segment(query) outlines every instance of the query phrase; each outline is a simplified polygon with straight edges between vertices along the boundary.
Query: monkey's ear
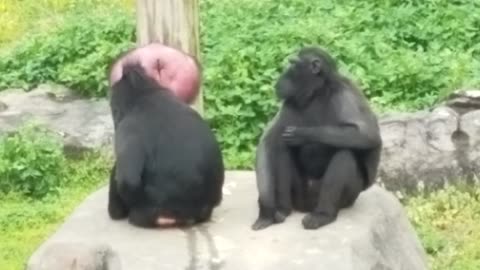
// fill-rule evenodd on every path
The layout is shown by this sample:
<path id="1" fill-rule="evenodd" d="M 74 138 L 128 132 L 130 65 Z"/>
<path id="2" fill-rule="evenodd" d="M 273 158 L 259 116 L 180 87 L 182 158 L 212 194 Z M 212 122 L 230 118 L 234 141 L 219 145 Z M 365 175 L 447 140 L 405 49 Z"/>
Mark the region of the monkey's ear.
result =
<path id="1" fill-rule="evenodd" d="M 312 73 L 317 75 L 321 72 L 322 68 L 322 61 L 321 61 L 318 59 L 313 59 L 310 63 L 310 68 L 312 72 Z"/>

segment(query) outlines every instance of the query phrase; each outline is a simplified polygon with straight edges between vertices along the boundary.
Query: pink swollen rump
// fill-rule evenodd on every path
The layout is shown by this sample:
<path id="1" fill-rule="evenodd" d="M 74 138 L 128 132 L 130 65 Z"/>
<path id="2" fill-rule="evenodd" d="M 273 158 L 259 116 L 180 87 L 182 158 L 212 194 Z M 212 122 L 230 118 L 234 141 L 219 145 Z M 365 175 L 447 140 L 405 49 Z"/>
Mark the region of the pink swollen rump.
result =
<path id="1" fill-rule="evenodd" d="M 176 96 L 188 104 L 192 103 L 198 94 L 200 86 L 200 67 L 192 56 L 174 48 L 158 43 L 152 43 L 132 50 L 115 62 L 112 68 L 109 79 L 110 85 L 112 85 L 120 79 L 123 71 L 123 67 L 127 64 L 140 64 L 145 70 L 148 76 L 154 79 L 162 86 L 174 92 Z"/>

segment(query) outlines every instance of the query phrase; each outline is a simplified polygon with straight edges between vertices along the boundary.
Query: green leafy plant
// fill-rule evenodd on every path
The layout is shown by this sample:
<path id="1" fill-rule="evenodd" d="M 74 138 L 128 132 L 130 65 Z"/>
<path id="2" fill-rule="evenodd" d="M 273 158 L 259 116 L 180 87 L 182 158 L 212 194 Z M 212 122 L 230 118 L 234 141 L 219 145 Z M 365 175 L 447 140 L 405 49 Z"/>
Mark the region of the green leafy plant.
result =
<path id="1" fill-rule="evenodd" d="M 478 221 L 480 217 L 480 186 L 467 186 L 459 185 L 457 186 L 449 186 L 444 189 L 426 195 L 422 195 L 408 198 L 406 202 L 406 207 L 409 218 L 421 238 L 423 245 L 429 256 L 432 270 L 472 270 L 479 269 L 480 265 L 480 227 Z"/>
<path id="2" fill-rule="evenodd" d="M 0 81 L 0 89 L 10 87 L 21 87 L 30 89 L 41 83 L 54 82 L 63 84 L 87 96 L 105 96 L 107 66 L 117 54 L 133 45 L 134 32 L 132 16 L 124 11 L 111 11 L 107 17 L 101 12 L 81 12 L 77 14 L 69 14 L 64 20 L 64 25 L 53 31 L 32 36 L 27 39 L 4 57 L 0 59 L 0 71 L 5 74 Z"/>
<path id="3" fill-rule="evenodd" d="M 475 85 L 476 78 L 480 78 L 479 57 L 480 33 L 475 30 L 480 23 L 480 5 L 467 1 L 430 0 L 426 1 L 355 1 L 345 2 L 290 0 L 267 1 L 245 0 L 230 1 L 224 0 L 204 0 L 202 4 L 202 61 L 206 67 L 205 76 L 205 101 L 208 118 L 218 133 L 229 164 L 234 167 L 251 168 L 254 148 L 265 124 L 273 115 L 277 107 L 277 102 L 273 94 L 273 84 L 285 63 L 284 59 L 304 45 L 321 45 L 339 60 L 342 72 L 347 74 L 359 84 L 376 108 L 383 110 L 424 108 L 432 105 L 450 91 L 460 87 Z M 457 30 L 461 32 L 457 37 Z"/>
<path id="4" fill-rule="evenodd" d="M 50 193 L 40 199 L 27 197 L 17 193 L 10 193 L 4 196 L 0 196 L 0 264 L 4 270 L 22 269 L 28 259 L 38 246 L 44 241 L 46 236 L 50 235 L 65 218 L 85 197 L 108 181 L 108 175 L 112 160 L 102 152 L 95 152 L 71 159 L 67 159 L 65 170 L 50 172 L 57 173 L 65 179 L 62 187 L 57 189 L 59 192 Z"/>
<path id="5" fill-rule="evenodd" d="M 0 192 L 7 193 L 13 192 L 28 196 L 32 198 L 41 198 L 48 194 L 52 194 L 57 192 L 59 186 L 66 180 L 64 175 L 66 163 L 63 153 L 63 145 L 60 139 L 44 129 L 36 125 L 30 124 L 22 128 L 17 132 L 12 135 L 5 135 L 0 138 Z"/>

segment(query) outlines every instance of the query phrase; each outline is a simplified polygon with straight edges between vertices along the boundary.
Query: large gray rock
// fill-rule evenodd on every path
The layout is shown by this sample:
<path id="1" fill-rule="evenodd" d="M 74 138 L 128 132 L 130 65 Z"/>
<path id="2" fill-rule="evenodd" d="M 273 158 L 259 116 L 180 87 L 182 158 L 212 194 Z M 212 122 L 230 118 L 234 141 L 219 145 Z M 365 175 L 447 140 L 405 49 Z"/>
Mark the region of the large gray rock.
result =
<path id="1" fill-rule="evenodd" d="M 38 123 L 43 124 L 50 129 L 63 135 L 66 148 L 72 150 L 92 149 L 110 145 L 113 137 L 113 124 L 110 113 L 110 109 L 105 99 L 98 100 L 90 99 L 86 99 L 75 96 L 73 92 L 61 86 L 43 85 L 29 92 L 19 89 L 13 89 L 0 92 L 0 133 L 14 131 L 27 121 L 33 120 Z"/>
<path id="2" fill-rule="evenodd" d="M 422 112 L 398 114 L 382 117 L 380 121 L 383 141 L 383 148 L 378 181 L 389 190 L 411 191 L 421 187 L 428 189 L 434 189 L 442 186 L 447 183 L 466 180 L 473 181 L 480 172 L 480 109 L 480 91 L 471 90 L 455 92 L 442 104 L 431 110 Z"/>
<path id="3" fill-rule="evenodd" d="M 419 183 L 429 186 L 438 186 L 450 179 L 456 179 L 462 176 L 462 169 L 457 161 L 457 153 L 455 144 L 451 138 L 453 133 L 457 130 L 458 122 L 456 111 L 443 106 L 429 113 L 422 113 L 399 115 L 395 115 L 391 117 L 386 117 L 381 120 L 381 129 L 383 141 L 383 147 L 378 180 L 390 190 L 411 190 L 416 188 Z"/>
<path id="4" fill-rule="evenodd" d="M 293 214 L 285 223 L 272 226 L 262 231 L 253 232 L 250 228 L 257 215 L 254 175 L 252 172 L 228 172 L 224 192 L 225 198 L 222 204 L 214 213 L 214 218 L 212 222 L 185 230 L 176 229 L 150 230 L 133 227 L 124 221 L 114 222 L 109 219 L 106 208 L 107 198 L 107 189 L 103 188 L 86 199 L 65 222 L 53 236 L 49 239 L 34 253 L 28 264 L 27 270 L 98 270 L 102 269 L 115 270 L 167 270 L 174 269 L 201 270 L 205 269 L 240 270 L 314 269 L 323 270 L 428 270 L 424 252 L 398 200 L 391 194 L 376 186 L 363 193 L 352 208 L 342 210 L 336 222 L 314 231 L 307 231 L 302 228 L 301 223 L 302 214 Z"/>
<path id="5" fill-rule="evenodd" d="M 395 114 L 381 117 L 380 124 L 384 144 L 382 155 L 378 181 L 381 186 L 393 191 L 411 191 L 421 187 L 432 189 L 440 187 L 446 183 L 464 180 L 473 181 L 480 170 L 480 121 L 477 117 L 480 113 L 480 90 L 456 91 L 442 104 L 432 110 L 414 113 Z M 28 119 L 35 119 L 53 130 L 64 135 L 64 140 L 67 150 L 92 149 L 102 147 L 109 149 L 113 139 L 113 125 L 107 100 L 88 100 L 77 97 L 68 89 L 57 86 L 42 85 L 32 91 L 14 90 L 0 92 L 0 133 L 15 130 Z"/>

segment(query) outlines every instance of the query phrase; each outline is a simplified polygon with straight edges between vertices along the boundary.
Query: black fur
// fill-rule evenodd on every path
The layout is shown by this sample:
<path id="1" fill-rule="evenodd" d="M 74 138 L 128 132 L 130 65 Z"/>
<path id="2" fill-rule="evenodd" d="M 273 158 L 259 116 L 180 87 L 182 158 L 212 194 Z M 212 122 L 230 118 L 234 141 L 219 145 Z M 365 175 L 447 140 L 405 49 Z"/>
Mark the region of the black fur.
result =
<path id="1" fill-rule="evenodd" d="M 215 206 L 219 205 L 222 199 L 222 188 L 224 180 L 224 169 L 223 158 L 217 140 L 208 125 L 197 112 L 174 96 L 172 92 L 163 88 L 145 74 L 144 70 L 138 64 L 124 67 L 123 77 L 112 86 L 110 103 L 115 129 L 115 153 L 116 161 L 111 173 L 108 209 L 111 219 L 122 219 L 128 217 L 132 224 L 143 227 L 154 227 L 159 216 L 175 217 L 180 223 L 190 224 L 205 221 L 209 219 Z"/>
<path id="2" fill-rule="evenodd" d="M 382 143 L 377 118 L 371 110 L 365 97 L 350 81 L 339 73 L 334 59 L 321 48 L 308 47 L 300 50 L 296 57 L 291 60 L 291 64 L 280 77 L 275 86 L 277 95 L 283 102 L 281 108 L 264 132 L 257 149 L 256 171 L 259 196 L 259 216 L 251 228 L 255 230 L 263 229 L 275 223 L 282 223 L 293 209 L 308 212 L 302 222 L 305 229 L 315 229 L 334 221 L 340 209 L 351 206 L 361 192 L 371 186 L 375 180 L 379 163 Z"/>

